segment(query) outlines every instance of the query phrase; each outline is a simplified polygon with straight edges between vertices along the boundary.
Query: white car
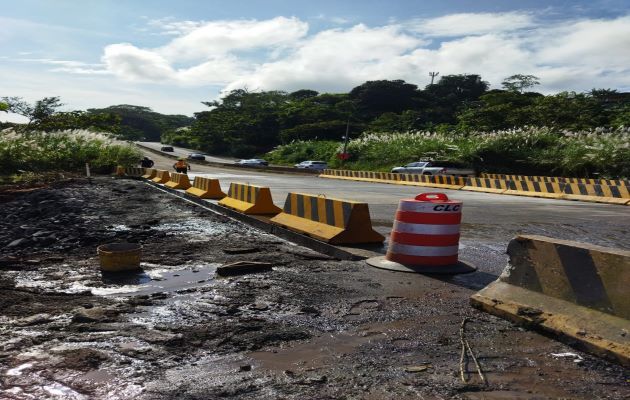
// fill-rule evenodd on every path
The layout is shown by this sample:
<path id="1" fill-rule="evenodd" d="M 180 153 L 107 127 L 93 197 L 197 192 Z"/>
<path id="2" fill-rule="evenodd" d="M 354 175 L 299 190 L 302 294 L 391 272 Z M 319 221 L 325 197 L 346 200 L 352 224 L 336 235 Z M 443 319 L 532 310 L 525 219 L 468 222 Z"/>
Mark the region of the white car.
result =
<path id="1" fill-rule="evenodd" d="M 323 161 L 304 161 L 302 162 L 293 166 L 300 169 L 311 169 L 321 171 L 328 168 L 327 163 Z"/>
<path id="2" fill-rule="evenodd" d="M 262 159 L 246 159 L 242 160 L 236 161 L 236 164 L 240 165 L 251 166 L 267 166 L 268 162 Z"/>
<path id="3" fill-rule="evenodd" d="M 416 162 L 410 163 L 402 167 L 396 167 L 391 170 L 392 173 L 420 174 L 425 175 L 443 175 L 466 176 L 475 176 L 475 170 L 461 163 L 444 161 L 422 161 L 420 162 Z"/>

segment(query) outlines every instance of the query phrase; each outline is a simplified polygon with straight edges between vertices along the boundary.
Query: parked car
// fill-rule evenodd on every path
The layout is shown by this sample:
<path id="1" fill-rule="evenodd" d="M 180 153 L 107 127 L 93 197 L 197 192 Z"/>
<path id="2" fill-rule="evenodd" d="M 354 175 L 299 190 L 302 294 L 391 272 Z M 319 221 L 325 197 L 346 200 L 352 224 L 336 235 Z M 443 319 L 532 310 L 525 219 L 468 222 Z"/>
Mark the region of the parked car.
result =
<path id="1" fill-rule="evenodd" d="M 174 150 L 172 146 L 162 146 L 161 149 L 161 151 L 168 152 L 173 152 Z"/>
<path id="2" fill-rule="evenodd" d="M 304 161 L 302 162 L 293 166 L 300 169 L 311 169 L 321 171 L 328 168 L 327 163 L 323 161 Z"/>
<path id="3" fill-rule="evenodd" d="M 192 153 L 188 155 L 187 158 L 191 160 L 205 160 L 205 156 L 203 154 L 197 153 Z"/>
<path id="4" fill-rule="evenodd" d="M 269 163 L 265 160 L 261 159 L 246 159 L 242 160 L 236 161 L 236 164 L 240 165 L 253 166 L 267 166 L 268 164 Z"/>
<path id="5" fill-rule="evenodd" d="M 396 167 L 391 170 L 392 173 L 423 174 L 421 175 L 443 175 L 466 176 L 475 176 L 475 170 L 471 167 L 463 163 L 444 161 L 421 161 L 419 162 L 413 162 L 401 167 Z"/>

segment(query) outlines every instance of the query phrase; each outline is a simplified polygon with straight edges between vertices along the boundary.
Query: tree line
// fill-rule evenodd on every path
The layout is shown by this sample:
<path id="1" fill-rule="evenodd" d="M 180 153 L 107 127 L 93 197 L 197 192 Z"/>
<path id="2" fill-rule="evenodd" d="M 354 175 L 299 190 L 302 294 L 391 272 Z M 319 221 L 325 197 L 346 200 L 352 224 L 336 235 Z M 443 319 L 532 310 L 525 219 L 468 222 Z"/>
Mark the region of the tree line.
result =
<path id="1" fill-rule="evenodd" d="M 607 89 L 594 89 L 587 93 L 564 92 L 546 96 L 532 90 L 540 81 L 533 75 L 514 75 L 502 81 L 502 89 L 489 90 L 489 84 L 477 74 L 443 75 L 438 81 L 423 88 L 401 80 L 384 80 L 368 81 L 345 93 L 322 93 L 307 89 L 290 92 L 272 90 L 268 91 L 232 90 L 219 100 L 201 102 L 210 109 L 193 114 L 194 118 L 183 115 L 163 115 L 146 107 L 131 105 L 117 105 L 104 108 L 65 112 L 59 111 L 63 105 L 58 97 L 47 97 L 31 104 L 18 97 L 4 97 L 0 99 L 0 110 L 23 115 L 29 122 L 16 128 L 44 131 L 71 129 L 91 129 L 111 132 L 122 139 L 156 141 L 198 149 L 209 153 L 248 157 L 267 152 L 279 145 L 296 141 L 319 140 L 341 141 L 347 133 L 352 139 L 364 132 L 406 132 L 422 130 L 461 135 L 527 126 L 577 131 L 603 127 L 615 128 L 630 125 L 630 94 Z M 0 123 L 0 127 L 13 125 Z"/>
<path id="2" fill-rule="evenodd" d="M 363 132 L 403 132 L 425 130 L 463 135 L 471 132 L 490 131 L 526 126 L 541 127 L 577 131 L 606 127 L 630 126 L 630 93 L 619 93 L 614 90 L 594 89 L 587 93 L 564 92 L 547 96 L 531 90 L 539 82 L 537 77 L 530 75 L 514 75 L 502 81 L 502 89 L 489 90 L 489 84 L 476 74 L 444 75 L 437 82 L 422 88 L 402 80 L 382 80 L 365 82 L 346 93 L 319 93 L 305 88 L 294 92 L 234 90 L 218 101 L 203 102 L 210 110 L 196 113 L 192 126 L 168 131 L 162 137 L 162 142 L 199 149 L 210 153 L 249 157 L 267 152 L 279 145 L 295 141 L 318 140 L 342 140 L 347 130 L 350 137 L 356 137 Z"/>
<path id="3" fill-rule="evenodd" d="M 30 103 L 19 97 L 4 97 L 0 99 L 0 111 L 11 112 L 22 116 L 28 121 L 24 124 L 0 123 L 0 128 L 7 127 L 12 127 L 19 130 L 48 132 L 72 129 L 86 129 L 111 133 L 120 139 L 133 140 L 159 141 L 166 132 L 190 125 L 194 120 L 190 117 L 183 115 L 166 115 L 155 112 L 147 107 L 131 105 L 116 105 L 99 109 L 93 108 L 82 111 L 59 111 L 64 105 L 59 97 L 54 96 L 41 99 Z"/>

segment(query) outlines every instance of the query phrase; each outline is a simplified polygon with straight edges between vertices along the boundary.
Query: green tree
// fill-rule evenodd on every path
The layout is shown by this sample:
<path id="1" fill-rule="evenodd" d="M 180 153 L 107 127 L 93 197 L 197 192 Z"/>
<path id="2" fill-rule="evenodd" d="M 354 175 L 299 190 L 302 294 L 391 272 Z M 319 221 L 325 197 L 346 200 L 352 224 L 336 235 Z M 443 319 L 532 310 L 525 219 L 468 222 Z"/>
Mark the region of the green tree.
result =
<path id="1" fill-rule="evenodd" d="M 179 128 L 189 126 L 193 123 L 194 119 L 184 115 L 167 115 L 155 112 L 151 108 L 141 106 L 122 104 L 100 109 L 87 109 L 88 113 L 96 115 L 105 115 L 112 114 L 117 116 L 120 120 L 120 128 L 117 133 L 120 138 L 128 140 L 136 140 L 159 141 L 162 135 L 169 131 L 173 131 Z"/>
<path id="2" fill-rule="evenodd" d="M 533 125 L 575 130 L 583 130 L 608 125 L 609 122 L 608 117 L 599 101 L 586 94 L 580 94 L 573 92 L 562 92 L 555 95 L 545 96 L 537 98 L 532 105 L 524 108 L 523 112 L 530 114 L 533 121 Z"/>
<path id="3" fill-rule="evenodd" d="M 406 110 L 413 109 L 417 106 L 418 89 L 416 85 L 410 84 L 402 80 L 380 80 L 376 81 L 368 81 L 352 89 L 349 93 L 349 98 L 355 102 L 360 116 L 366 120 L 370 120 L 375 118 L 384 113 L 390 112 L 399 113 Z"/>
<path id="4" fill-rule="evenodd" d="M 238 89 L 232 91 L 220 100 L 202 103 L 213 109 L 195 114 L 196 119 L 187 135 L 190 143 L 197 143 L 202 150 L 220 154 L 227 154 L 239 157 L 251 157 L 259 153 L 269 151 L 279 143 L 280 119 L 281 109 L 289 102 L 286 92 L 276 91 L 251 92 L 246 89 Z"/>
<path id="5" fill-rule="evenodd" d="M 538 93 L 530 92 L 522 94 L 518 92 L 514 92 L 501 90 L 492 90 L 481 96 L 477 102 L 471 102 L 458 112 L 457 116 L 458 124 L 457 126 L 459 131 L 488 131 L 512 128 L 525 125 L 537 125 L 536 121 L 524 108 L 534 104 L 535 100 L 543 95 Z"/>
<path id="6" fill-rule="evenodd" d="M 539 78 L 533 75 L 515 74 L 504 79 L 502 85 L 505 89 L 509 91 L 523 93 L 524 90 L 540 84 Z"/>
<path id="7" fill-rule="evenodd" d="M 46 97 L 31 104 L 18 97 L 2 97 L 2 101 L 8 105 L 8 111 L 26 117 L 28 120 L 28 125 L 37 124 L 41 123 L 55 114 L 59 108 L 63 106 L 60 100 L 60 98 L 55 96 L 56 97 Z"/>
<path id="8" fill-rule="evenodd" d="M 420 102 L 422 105 L 420 108 L 421 113 L 420 120 L 424 127 L 430 128 L 438 124 L 452 124 L 456 123 L 456 114 L 458 110 L 471 102 L 477 101 L 481 95 L 487 91 L 489 84 L 478 75 L 472 74 L 461 74 L 459 75 L 448 75 L 441 77 L 437 83 L 427 86 L 422 93 Z"/>

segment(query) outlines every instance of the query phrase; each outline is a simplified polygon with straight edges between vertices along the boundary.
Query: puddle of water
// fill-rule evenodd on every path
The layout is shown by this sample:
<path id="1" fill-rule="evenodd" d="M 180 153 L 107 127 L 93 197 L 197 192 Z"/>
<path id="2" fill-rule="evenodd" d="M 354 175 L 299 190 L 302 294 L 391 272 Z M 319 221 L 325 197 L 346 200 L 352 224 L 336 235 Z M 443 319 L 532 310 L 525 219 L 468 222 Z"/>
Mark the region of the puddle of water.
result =
<path id="1" fill-rule="evenodd" d="M 107 229 L 110 231 L 121 232 L 127 231 L 130 231 L 130 228 L 127 226 L 123 224 L 115 224 L 117 225 L 113 225 Z"/>
<path id="2" fill-rule="evenodd" d="M 249 353 L 248 356 L 259 362 L 263 368 L 277 371 L 294 370 L 305 370 L 335 365 L 338 359 L 349 353 L 353 353 L 359 346 L 384 337 L 384 335 L 380 334 L 361 336 L 340 333 L 336 334 L 327 335 L 316 338 L 307 343 L 303 343 L 292 347 L 271 351 L 261 351 Z"/>
<path id="3" fill-rule="evenodd" d="M 123 273 L 109 274 L 103 273 L 103 282 L 112 285 L 120 285 L 115 287 L 91 288 L 92 293 L 96 295 L 146 295 L 161 292 L 174 292 L 179 290 L 199 287 L 207 285 L 209 281 L 214 280 L 214 274 L 217 267 L 221 264 L 215 263 L 201 266 L 194 266 L 179 270 L 168 270 L 164 269 Z"/>
<path id="4" fill-rule="evenodd" d="M 191 218 L 175 223 L 167 223 L 158 225 L 152 228 L 158 231 L 165 231 L 173 234 L 184 233 L 187 235 L 212 235 L 223 234 L 236 231 L 235 226 L 229 224 L 223 223 L 212 222 L 205 219 L 195 218 Z"/>
<path id="5" fill-rule="evenodd" d="M 75 391 L 69 387 L 62 385 L 58 382 L 54 382 L 50 384 L 43 386 L 43 390 L 50 395 L 64 399 L 73 400 L 87 400 L 87 397 Z"/>
<path id="6" fill-rule="evenodd" d="M 5 375 L 10 376 L 18 376 L 22 375 L 22 371 L 28 369 L 30 369 L 35 364 L 31 363 L 26 363 L 17 367 L 10 369 L 6 371 Z"/>

